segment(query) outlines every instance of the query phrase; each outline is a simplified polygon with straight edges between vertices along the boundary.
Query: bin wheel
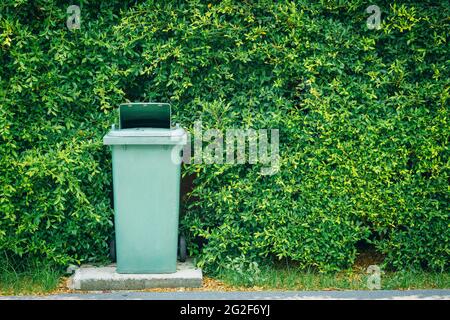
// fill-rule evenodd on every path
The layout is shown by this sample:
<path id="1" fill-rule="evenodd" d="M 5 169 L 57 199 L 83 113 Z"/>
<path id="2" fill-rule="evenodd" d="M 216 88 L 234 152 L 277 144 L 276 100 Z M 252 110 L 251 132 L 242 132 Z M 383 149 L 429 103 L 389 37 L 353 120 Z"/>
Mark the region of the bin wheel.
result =
<path id="1" fill-rule="evenodd" d="M 179 238 L 179 260 L 180 262 L 184 262 L 186 261 L 187 253 L 186 239 L 185 238 L 183 235 L 180 235 Z"/>
<path id="2" fill-rule="evenodd" d="M 109 244 L 109 254 L 112 261 L 112 262 L 116 262 L 116 248 L 115 239 L 112 239 Z"/>

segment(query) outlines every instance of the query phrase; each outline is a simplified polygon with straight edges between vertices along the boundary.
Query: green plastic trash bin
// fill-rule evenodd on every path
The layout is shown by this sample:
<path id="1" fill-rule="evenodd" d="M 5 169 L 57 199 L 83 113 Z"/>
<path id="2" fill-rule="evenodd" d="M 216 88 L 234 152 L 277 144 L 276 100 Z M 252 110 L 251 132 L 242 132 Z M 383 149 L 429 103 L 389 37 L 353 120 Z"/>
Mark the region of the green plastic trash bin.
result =
<path id="1" fill-rule="evenodd" d="M 118 273 L 171 273 L 176 272 L 179 208 L 180 178 L 180 168 L 182 156 L 182 148 L 187 142 L 186 132 L 180 128 L 171 128 L 170 119 L 170 105 L 154 103 L 133 103 L 119 105 L 120 119 L 119 129 L 112 128 L 104 137 L 103 141 L 105 145 L 110 145 L 112 150 L 112 161 L 115 221 L 115 247 Z"/>

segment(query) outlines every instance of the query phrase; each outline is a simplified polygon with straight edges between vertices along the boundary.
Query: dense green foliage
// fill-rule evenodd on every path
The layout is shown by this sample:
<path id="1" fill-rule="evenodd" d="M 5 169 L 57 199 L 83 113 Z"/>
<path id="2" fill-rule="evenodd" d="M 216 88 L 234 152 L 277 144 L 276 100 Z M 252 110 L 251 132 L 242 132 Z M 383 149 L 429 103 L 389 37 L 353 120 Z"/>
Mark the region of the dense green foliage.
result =
<path id="1" fill-rule="evenodd" d="M 66 29 L 66 9 L 73 1 L 3 0 L 0 5 L 0 248 L 9 254 L 36 259 L 46 259 L 62 265 L 106 256 L 108 239 L 112 233 L 111 184 L 109 152 L 100 140 L 115 118 L 114 107 L 125 101 L 170 101 L 175 120 L 191 130 L 194 121 L 202 119 L 204 128 L 279 128 L 281 169 L 273 176 L 261 176 L 260 165 L 185 165 L 184 174 L 195 175 L 194 188 L 183 203 L 182 226 L 191 240 L 191 252 L 199 255 L 199 264 L 210 271 L 225 268 L 257 268 L 257 264 L 279 259 L 295 260 L 301 266 L 330 271 L 349 267 L 355 260 L 358 243 L 369 243 L 386 256 L 387 265 L 397 268 L 430 268 L 438 271 L 448 269 L 450 258 L 449 205 L 449 54 L 448 37 L 450 9 L 448 1 L 376 1 L 382 11 L 382 29 L 368 30 L 366 7 L 372 4 L 361 0 L 282 1 L 278 2 L 205 1 L 81 1 L 81 30 Z"/>

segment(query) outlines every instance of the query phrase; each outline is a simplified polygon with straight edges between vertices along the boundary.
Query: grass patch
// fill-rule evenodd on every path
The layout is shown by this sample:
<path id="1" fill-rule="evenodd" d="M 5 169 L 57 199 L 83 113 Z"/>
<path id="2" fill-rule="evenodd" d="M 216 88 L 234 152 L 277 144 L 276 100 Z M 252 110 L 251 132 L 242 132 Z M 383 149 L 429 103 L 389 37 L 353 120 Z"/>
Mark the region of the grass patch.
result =
<path id="1" fill-rule="evenodd" d="M 294 269 L 268 268 L 262 268 L 258 274 L 237 273 L 232 270 L 222 272 L 217 278 L 221 280 L 228 285 L 242 287 L 258 287 L 267 290 L 369 290 L 367 283 L 369 275 L 361 270 L 352 271 L 348 271 L 332 274 L 326 274 L 309 271 L 303 271 Z M 391 290 L 398 289 L 402 290 L 413 289 L 446 289 L 450 288 L 450 273 L 437 273 L 405 271 L 403 272 L 386 272 L 381 275 L 381 289 L 386 290 Z"/>
<path id="2" fill-rule="evenodd" d="M 370 274 L 366 273 L 368 265 L 381 264 L 382 258 L 371 253 L 360 255 L 356 264 L 352 269 L 336 273 L 322 273 L 312 270 L 302 270 L 291 263 L 283 263 L 261 267 L 254 263 L 248 265 L 241 262 L 230 264 L 228 269 L 211 279 L 206 276 L 203 288 L 191 290 L 222 291 L 282 290 L 369 290 L 367 283 Z M 6 258 L 0 259 L 0 295 L 36 295 L 60 292 L 67 292 L 64 282 L 64 276 L 62 271 L 48 264 L 35 264 L 25 263 L 20 259 L 10 260 L 5 254 Z M 381 290 L 439 289 L 450 289 L 450 272 L 441 273 L 420 271 L 393 271 L 381 273 Z"/>
<path id="3" fill-rule="evenodd" d="M 60 271 L 48 265 L 38 264 L 30 264 L 14 267 L 13 264 L 6 260 L 0 260 L 0 295 L 16 295 L 39 294 L 43 294 L 51 292 L 57 289 L 60 283 L 60 280 L 62 275 Z"/>

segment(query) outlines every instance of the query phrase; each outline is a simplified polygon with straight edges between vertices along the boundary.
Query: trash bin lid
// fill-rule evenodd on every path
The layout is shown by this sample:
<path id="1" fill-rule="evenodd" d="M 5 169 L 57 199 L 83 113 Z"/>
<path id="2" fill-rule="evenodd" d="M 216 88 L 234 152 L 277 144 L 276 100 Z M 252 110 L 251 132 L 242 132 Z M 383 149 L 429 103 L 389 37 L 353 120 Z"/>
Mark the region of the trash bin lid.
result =
<path id="1" fill-rule="evenodd" d="M 171 125 L 171 109 L 170 104 L 166 103 L 124 103 L 119 106 L 119 129 L 136 128 L 164 128 L 169 129 Z"/>
<path id="2" fill-rule="evenodd" d="M 106 145 L 120 145 L 137 144 L 146 145 L 150 144 L 169 145 L 183 145 L 187 143 L 187 135 L 185 130 L 181 128 L 175 128 L 171 129 L 163 128 L 131 128 L 127 129 L 111 129 L 104 137 L 102 142 Z"/>

